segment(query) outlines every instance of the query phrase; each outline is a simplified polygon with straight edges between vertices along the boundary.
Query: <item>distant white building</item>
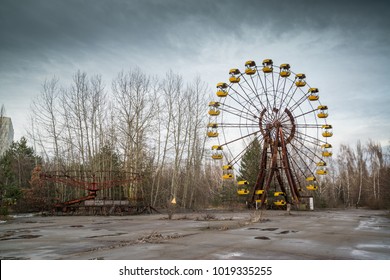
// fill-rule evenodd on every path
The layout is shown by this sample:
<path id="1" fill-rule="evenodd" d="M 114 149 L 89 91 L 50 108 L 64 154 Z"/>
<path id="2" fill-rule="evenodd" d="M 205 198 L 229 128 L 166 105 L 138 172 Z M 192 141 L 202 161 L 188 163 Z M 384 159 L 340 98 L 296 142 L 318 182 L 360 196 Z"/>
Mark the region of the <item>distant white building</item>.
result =
<path id="1" fill-rule="evenodd" d="M 5 152 L 11 145 L 13 141 L 14 137 L 14 131 L 12 123 L 11 118 L 5 117 L 0 117 L 0 156 L 2 156 Z"/>

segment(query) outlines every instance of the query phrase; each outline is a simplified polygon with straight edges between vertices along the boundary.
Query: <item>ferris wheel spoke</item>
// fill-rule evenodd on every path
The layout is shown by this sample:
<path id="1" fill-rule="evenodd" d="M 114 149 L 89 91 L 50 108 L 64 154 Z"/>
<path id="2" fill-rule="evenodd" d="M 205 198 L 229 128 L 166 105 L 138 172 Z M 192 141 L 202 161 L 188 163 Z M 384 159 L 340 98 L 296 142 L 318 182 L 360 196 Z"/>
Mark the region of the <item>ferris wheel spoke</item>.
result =
<path id="1" fill-rule="evenodd" d="M 259 129 L 258 131 L 255 131 L 246 135 L 242 136 L 232 140 L 227 141 L 227 142 L 220 145 L 221 147 L 227 145 L 231 144 L 238 141 L 242 140 L 256 134 L 260 133 Z"/>
<path id="2" fill-rule="evenodd" d="M 268 74 L 264 73 L 264 90 L 267 102 L 267 109 L 268 107 L 271 112 L 272 110 L 273 107 L 271 105 L 268 89 L 267 82 L 267 75 Z"/>
<path id="3" fill-rule="evenodd" d="M 291 108 L 292 111 L 299 107 L 303 102 L 307 100 L 307 99 L 310 94 L 308 91 L 307 93 L 306 93 L 297 101 L 291 106 L 292 110 Z"/>
<path id="4" fill-rule="evenodd" d="M 285 102 L 289 95 L 292 89 L 294 84 L 292 83 L 290 87 L 286 93 L 282 95 L 283 99 L 282 97 L 279 108 L 279 112 L 280 112 L 283 106 L 284 103 L 285 105 Z M 282 90 L 283 94 L 285 91 L 285 87 L 287 82 L 287 78 L 285 78 L 284 81 L 283 92 Z M 285 106 L 286 108 L 289 106 Z"/>
<path id="5" fill-rule="evenodd" d="M 260 72 L 261 71 L 257 71 L 257 75 L 258 79 L 260 82 L 261 87 L 262 91 L 261 91 L 264 95 L 265 96 L 266 104 L 265 108 L 268 110 L 270 110 L 273 108 L 270 108 L 270 103 L 268 97 L 267 90 L 268 92 L 266 85 L 266 75 L 264 72 L 264 84 L 262 79 L 260 73 Z"/>
<path id="6" fill-rule="evenodd" d="M 231 113 L 236 112 L 235 114 L 240 113 L 244 113 L 250 117 L 254 119 L 258 119 L 258 115 L 257 117 L 256 114 L 254 114 L 248 109 L 244 111 L 245 110 L 240 110 L 234 107 L 227 104 L 223 104 L 223 107 L 221 109 L 223 110 Z M 230 110 L 228 110 L 224 108 L 228 108 Z M 230 111 L 231 110 L 233 111 Z"/>
<path id="7" fill-rule="evenodd" d="M 303 145 L 304 142 L 306 142 L 315 146 L 318 146 L 318 139 L 315 138 L 311 139 L 309 138 L 311 137 L 306 134 L 304 134 L 300 132 L 299 131 L 294 139 L 299 143 Z"/>
<path id="8" fill-rule="evenodd" d="M 251 77 L 250 75 L 253 86 L 253 88 L 245 77 L 244 75 L 242 76 L 245 82 L 251 91 L 253 93 L 254 93 L 258 100 L 261 106 L 264 108 L 264 106 L 259 97 L 259 92 L 258 94 L 257 88 L 254 83 L 252 76 Z M 251 102 L 252 106 L 254 106 L 256 108 L 258 107 L 252 102 L 253 97 L 249 96 L 243 88 L 241 84 L 240 85 L 241 89 L 242 89 L 248 98 Z"/>
<path id="9" fill-rule="evenodd" d="M 259 109 L 257 107 L 253 102 L 252 99 L 247 93 L 241 84 L 240 82 L 239 85 L 239 86 L 244 93 L 246 97 L 243 96 L 240 92 L 235 89 L 231 87 L 232 90 L 244 100 L 247 102 L 245 103 L 252 105 L 258 112 L 259 114 Z"/>
<path id="10" fill-rule="evenodd" d="M 262 102 L 262 100 L 260 98 L 260 93 L 258 91 L 258 86 L 256 85 L 255 84 L 254 80 L 252 76 L 250 76 L 254 90 L 255 94 L 256 97 L 259 102 L 259 103 L 262 108 L 262 110 L 267 108 L 264 106 L 264 102 Z"/>
<path id="11" fill-rule="evenodd" d="M 316 162 L 313 158 L 312 155 L 314 154 L 316 158 L 317 156 L 311 150 L 304 146 L 297 147 L 296 145 L 292 144 L 291 146 L 294 150 L 296 154 L 301 160 L 302 163 L 306 164 L 307 160 L 308 161 L 313 164 L 317 163 Z M 307 167 L 309 167 L 308 164 Z"/>
<path id="12" fill-rule="evenodd" d="M 246 112 L 241 111 L 235 112 L 221 108 L 220 110 L 222 111 L 246 120 L 256 123 L 259 122 L 254 118 L 258 118 L 257 117 L 253 115 Z M 245 116 L 242 115 L 244 114 Z"/>
<path id="13" fill-rule="evenodd" d="M 305 159 L 303 158 L 302 157 L 300 153 L 299 154 L 299 149 L 298 149 L 294 146 L 292 146 L 293 148 L 296 152 L 296 153 L 300 159 L 302 166 L 303 164 L 306 168 L 306 170 L 310 170 L 310 168 L 308 164 L 307 164 Z M 296 162 L 295 158 L 294 156 L 290 156 L 295 163 L 296 167 L 297 165 L 302 174 L 306 177 L 305 175 L 306 175 L 304 171 L 299 167 L 301 165 L 297 163 Z M 315 162 L 311 160 L 311 161 L 314 165 Z M 310 161 L 310 158 L 309 159 Z"/>
<path id="14" fill-rule="evenodd" d="M 272 74 L 272 83 L 273 97 L 274 105 L 273 103 L 273 108 L 276 108 L 277 92 L 275 89 L 275 83 L 274 76 L 274 72 L 270 73 Z"/>
<path id="15" fill-rule="evenodd" d="M 217 125 L 219 126 L 217 127 L 226 128 L 245 128 L 243 127 L 252 128 L 258 128 L 258 125 L 254 124 L 249 124 L 233 123 L 222 123 Z"/>
<path id="16" fill-rule="evenodd" d="M 302 140 L 302 138 L 298 137 L 297 137 L 293 139 L 297 140 L 295 141 L 301 144 L 302 149 L 306 150 L 311 153 L 310 154 L 316 158 L 319 158 L 317 159 L 322 160 L 322 158 L 317 155 L 317 154 L 307 147 Z M 305 141 L 314 145 L 314 146 L 318 146 L 318 143 L 312 142 L 311 142 L 308 140 Z M 295 147 L 294 143 L 292 143 L 292 147 Z M 311 159 L 313 158 L 311 157 L 307 157 Z M 303 150 L 302 151 L 303 153 Z"/>
<path id="17" fill-rule="evenodd" d="M 278 98 L 277 95 L 279 91 L 280 76 L 279 74 L 278 77 L 276 84 L 276 89 L 274 89 L 275 95 L 275 100 Z M 277 105 L 273 106 L 276 107 L 276 106 Z"/>
<path id="18" fill-rule="evenodd" d="M 287 150 L 288 156 L 289 159 L 290 157 L 291 161 L 292 170 L 293 168 L 293 173 L 296 179 L 298 179 L 297 170 L 304 176 L 305 175 L 304 171 L 301 167 L 302 164 L 298 163 L 294 155 L 293 155 L 288 151 Z M 300 180 L 297 180 L 297 181 L 300 186 Z M 306 169 L 309 168 L 306 164 Z M 305 162 L 302 163 L 305 164 Z"/>
<path id="19" fill-rule="evenodd" d="M 298 89 L 299 88 L 295 87 L 291 95 L 289 100 L 288 101 L 286 105 L 286 108 L 290 108 L 289 110 L 292 112 L 295 110 L 293 109 L 290 107 L 289 107 L 291 102 L 294 98 L 294 96 L 296 93 Z"/>
<path id="20" fill-rule="evenodd" d="M 229 165 L 233 165 L 237 163 L 237 162 L 241 160 L 241 159 L 245 154 L 246 150 L 247 152 L 248 146 L 247 146 L 243 149 L 234 157 L 228 162 Z"/>
<path id="21" fill-rule="evenodd" d="M 240 110 L 236 108 L 234 109 L 237 110 L 239 112 L 243 112 L 242 108 L 243 109 L 246 109 L 244 110 L 248 112 L 248 114 L 251 113 L 248 108 L 247 108 L 244 106 L 242 106 L 242 102 L 241 102 L 231 95 L 229 95 L 230 99 L 236 102 L 234 103 L 237 103 L 237 106 L 242 110 Z M 226 107 L 229 105 L 225 104 L 227 102 L 223 103 L 223 106 Z M 230 108 L 235 108 L 231 106 Z"/>
<path id="22" fill-rule="evenodd" d="M 297 128 L 321 128 L 321 125 L 317 124 L 302 123 L 298 123 L 296 124 L 295 124 Z"/>
<path id="23" fill-rule="evenodd" d="M 317 111 L 319 110 L 316 108 L 315 109 L 313 108 L 312 110 L 305 112 L 299 115 L 295 116 L 295 118 L 299 118 L 309 114 L 312 113 L 316 112 Z"/>

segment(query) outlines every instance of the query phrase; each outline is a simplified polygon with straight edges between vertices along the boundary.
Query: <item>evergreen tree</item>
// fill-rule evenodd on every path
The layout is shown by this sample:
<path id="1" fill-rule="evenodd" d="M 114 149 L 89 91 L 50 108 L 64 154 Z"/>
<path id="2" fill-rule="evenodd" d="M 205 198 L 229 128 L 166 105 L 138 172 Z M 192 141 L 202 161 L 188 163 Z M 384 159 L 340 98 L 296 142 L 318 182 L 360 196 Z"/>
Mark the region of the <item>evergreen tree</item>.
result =
<path id="1" fill-rule="evenodd" d="M 250 186 L 253 186 L 256 182 L 259 171 L 262 149 L 261 144 L 257 137 L 250 143 L 248 147 L 241 160 L 241 165 L 239 169 L 238 180 L 244 180 L 248 181 Z"/>
<path id="2" fill-rule="evenodd" d="M 22 190 L 27 189 L 31 187 L 30 182 L 32 171 L 36 164 L 40 163 L 40 158 L 35 155 L 34 149 L 28 146 L 26 138 L 22 137 L 19 142 L 13 142 L 11 146 L 0 159 L 0 196 L 2 209 L 6 208 L 10 205 L 15 204 L 17 200 L 21 199 L 22 195 Z"/>

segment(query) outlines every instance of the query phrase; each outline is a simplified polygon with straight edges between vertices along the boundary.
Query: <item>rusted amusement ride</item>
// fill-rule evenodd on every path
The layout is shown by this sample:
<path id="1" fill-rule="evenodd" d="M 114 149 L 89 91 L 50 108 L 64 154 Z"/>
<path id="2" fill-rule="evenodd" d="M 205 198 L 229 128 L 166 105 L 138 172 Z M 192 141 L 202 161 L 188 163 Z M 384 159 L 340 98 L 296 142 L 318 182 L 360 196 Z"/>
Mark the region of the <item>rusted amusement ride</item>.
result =
<path id="1" fill-rule="evenodd" d="M 67 196 L 68 199 L 59 199 L 52 205 L 53 211 L 63 213 L 68 213 L 72 214 L 76 213 L 102 215 L 117 214 L 131 214 L 150 213 L 157 210 L 149 205 L 145 205 L 136 185 L 137 183 L 141 181 L 142 177 L 139 173 L 129 172 L 95 171 L 70 171 L 62 172 L 56 171 L 48 172 L 44 172 L 37 166 L 35 173 L 41 184 L 49 184 L 58 191 L 65 188 L 69 188 L 74 189 Z"/>
<path id="2" fill-rule="evenodd" d="M 247 196 L 247 201 L 250 206 L 263 207 L 285 207 L 289 204 L 294 205 L 303 205 L 302 201 L 313 196 L 310 192 L 317 190 L 319 186 L 318 177 L 328 174 L 325 159 L 332 156 L 332 145 L 327 141 L 333 134 L 331 125 L 327 123 L 328 107 L 320 103 L 318 88 L 310 87 L 306 81 L 306 75 L 302 73 L 293 74 L 289 64 L 274 65 L 272 59 L 265 59 L 260 66 L 253 61 L 246 61 L 245 70 L 231 69 L 228 83 L 222 82 L 217 84 L 217 93 L 218 101 L 210 101 L 209 106 L 209 114 L 210 118 L 207 135 L 218 142 L 212 146 L 212 158 L 216 160 L 222 160 L 226 162 L 222 167 L 224 180 L 234 180 L 235 176 L 234 170 L 239 166 L 242 156 L 248 151 L 250 144 L 254 139 L 258 140 L 261 146 L 261 154 L 258 160 L 259 167 L 256 181 L 250 182 L 243 180 L 237 181 L 237 195 Z"/>

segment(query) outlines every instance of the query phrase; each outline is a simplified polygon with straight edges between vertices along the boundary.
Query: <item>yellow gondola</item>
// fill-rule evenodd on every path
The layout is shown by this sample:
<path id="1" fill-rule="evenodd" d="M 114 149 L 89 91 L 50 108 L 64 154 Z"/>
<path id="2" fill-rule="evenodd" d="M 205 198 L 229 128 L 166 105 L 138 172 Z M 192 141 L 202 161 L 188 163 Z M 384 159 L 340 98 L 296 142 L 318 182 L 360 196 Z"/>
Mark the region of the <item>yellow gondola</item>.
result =
<path id="1" fill-rule="evenodd" d="M 229 170 L 233 170 L 233 169 L 232 165 L 223 165 L 222 168 L 222 170 L 227 170 L 225 171 Z"/>
<path id="2" fill-rule="evenodd" d="M 212 116 L 218 116 L 220 114 L 220 110 L 212 109 L 211 108 L 208 112 L 209 115 Z"/>
<path id="3" fill-rule="evenodd" d="M 216 152 L 212 154 L 212 158 L 216 160 L 222 159 L 223 158 L 223 154 L 220 152 Z M 223 150 L 222 146 L 217 145 L 213 145 L 215 146 L 212 146 L 212 150 L 221 151 Z"/>
<path id="4" fill-rule="evenodd" d="M 273 63 L 272 59 L 265 59 L 262 64 L 263 64 L 262 72 L 263 71 L 265 73 L 269 73 L 273 72 Z"/>
<path id="5" fill-rule="evenodd" d="M 280 67 L 280 76 L 283 77 L 289 77 L 291 73 L 290 69 L 290 65 L 288 64 L 281 64 Z"/>
<path id="6" fill-rule="evenodd" d="M 243 181 L 238 181 L 237 184 L 241 186 L 244 185 L 249 185 L 249 182 L 245 180 L 241 180 Z"/>
<path id="7" fill-rule="evenodd" d="M 276 197 L 279 196 L 283 196 L 286 194 L 283 192 L 274 192 L 274 196 Z"/>
<path id="8" fill-rule="evenodd" d="M 222 179 L 233 179 L 233 174 L 229 173 L 230 174 L 224 174 L 222 175 Z"/>
<path id="9" fill-rule="evenodd" d="M 212 130 L 207 132 L 207 136 L 210 137 L 218 137 L 219 134 L 216 129 L 218 128 L 218 124 L 216 123 L 209 123 L 207 126 L 207 127 L 212 129 Z"/>
<path id="10" fill-rule="evenodd" d="M 311 184 L 307 186 L 306 185 L 306 189 L 312 191 L 314 191 L 318 189 L 318 186 L 316 185 Z"/>
<path id="11" fill-rule="evenodd" d="M 239 83 L 240 81 L 240 76 L 239 78 L 240 73 L 239 69 L 234 68 L 229 71 L 230 76 L 229 81 L 232 83 Z"/>
<path id="12" fill-rule="evenodd" d="M 310 95 L 308 97 L 309 100 L 312 101 L 317 101 L 319 98 L 318 92 L 319 92 L 318 88 L 310 88 L 309 91 Z"/>
<path id="13" fill-rule="evenodd" d="M 282 206 L 286 205 L 286 201 L 284 200 L 278 200 L 273 202 L 274 204 L 274 205 L 278 206 Z"/>
<path id="14" fill-rule="evenodd" d="M 215 131 L 209 131 L 208 133 L 207 131 L 207 136 L 211 138 L 218 137 L 219 135 L 219 133 Z"/>
<path id="15" fill-rule="evenodd" d="M 216 123 L 208 123 L 207 127 L 212 128 L 218 128 L 218 124 Z"/>
<path id="16" fill-rule="evenodd" d="M 323 167 L 321 166 L 327 166 L 327 164 L 325 162 L 321 161 L 319 162 L 315 165 Z"/>
<path id="17" fill-rule="evenodd" d="M 222 82 L 221 82 L 219 83 L 218 83 L 216 87 L 218 88 L 217 93 L 216 93 L 218 97 L 226 97 L 228 94 L 226 90 L 228 86 L 226 83 Z"/>
<path id="18" fill-rule="evenodd" d="M 321 161 L 316 164 L 319 168 L 317 169 L 316 174 L 321 175 L 326 175 L 327 173 L 326 167 L 327 165 L 325 162 Z"/>
<path id="19" fill-rule="evenodd" d="M 332 145 L 328 143 L 321 145 L 322 151 L 322 156 L 325 157 L 331 157 L 332 155 L 332 150 L 331 152 L 332 146 Z"/>
<path id="20" fill-rule="evenodd" d="M 326 175 L 327 173 L 326 167 L 327 165 L 325 162 L 321 161 L 316 164 L 319 168 L 318 170 L 317 168 L 316 174 L 321 175 Z"/>
<path id="21" fill-rule="evenodd" d="M 263 194 L 264 192 L 264 190 L 256 190 L 255 193 L 257 195 Z"/>
<path id="22" fill-rule="evenodd" d="M 314 176 L 310 176 L 306 178 L 306 181 L 311 182 L 316 181 L 316 178 Z"/>
<path id="23" fill-rule="evenodd" d="M 226 90 L 224 90 L 220 89 L 222 90 L 218 90 L 216 94 L 218 97 L 226 97 L 228 94 Z"/>
<path id="24" fill-rule="evenodd" d="M 238 195 L 245 195 L 249 194 L 250 191 L 247 189 L 238 189 L 237 192 Z"/>
<path id="25" fill-rule="evenodd" d="M 296 80 L 295 85 L 298 87 L 302 87 L 306 85 L 306 83 L 305 78 L 306 78 L 305 74 L 301 73 L 300 73 L 296 75 Z"/>
<path id="26" fill-rule="evenodd" d="M 210 101 L 208 105 L 210 107 L 215 107 L 216 108 L 220 106 L 220 102 L 212 101 Z"/>
<path id="27" fill-rule="evenodd" d="M 223 155 L 218 153 L 214 153 L 216 154 L 212 154 L 211 158 L 212 156 L 212 159 L 217 160 L 219 160 L 223 158 Z"/>
<path id="28" fill-rule="evenodd" d="M 317 108 L 319 111 L 318 115 L 317 113 L 318 118 L 327 118 L 328 116 L 328 112 L 327 114 L 328 107 L 325 105 L 321 105 Z"/>
<path id="29" fill-rule="evenodd" d="M 322 136 L 325 137 L 331 137 L 333 136 L 332 127 L 331 125 L 322 125 L 323 133 L 322 131 Z"/>
<path id="30" fill-rule="evenodd" d="M 327 173 L 328 173 L 326 169 L 318 169 L 316 172 L 316 174 L 321 175 L 327 175 Z"/>
<path id="31" fill-rule="evenodd" d="M 245 68 L 245 73 L 248 75 L 252 75 L 256 73 L 256 63 L 253 61 L 250 60 L 245 63 L 246 70 Z"/>

